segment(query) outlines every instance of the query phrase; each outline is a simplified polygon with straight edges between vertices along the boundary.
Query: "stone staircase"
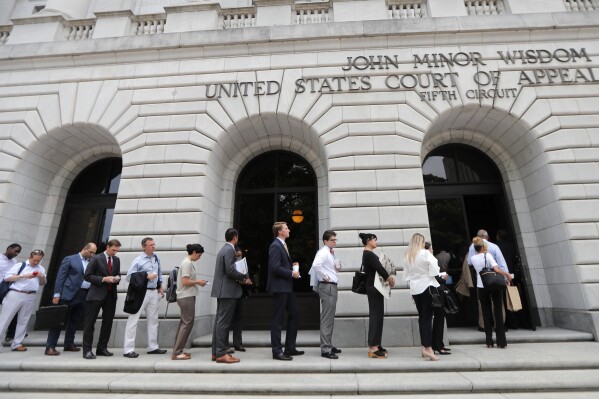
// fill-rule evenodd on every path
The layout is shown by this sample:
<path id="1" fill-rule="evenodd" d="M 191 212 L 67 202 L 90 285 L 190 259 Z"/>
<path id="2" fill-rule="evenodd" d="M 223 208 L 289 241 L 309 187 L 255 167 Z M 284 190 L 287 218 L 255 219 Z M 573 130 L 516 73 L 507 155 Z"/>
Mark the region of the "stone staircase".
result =
<path id="1" fill-rule="evenodd" d="M 271 360 L 270 349 L 264 345 L 268 332 L 246 332 L 244 338 L 249 351 L 237 354 L 241 359 L 240 363 L 232 365 L 217 364 L 210 361 L 209 336 L 195 339 L 191 361 L 172 361 L 168 355 L 148 355 L 141 349 L 139 359 L 122 358 L 122 348 L 114 348 L 115 357 L 84 360 L 79 353 L 62 353 L 57 357 L 44 356 L 42 347 L 30 346 L 37 338 L 34 332 L 27 352 L 17 353 L 4 348 L 0 356 L 0 398 L 41 398 L 45 399 L 159 397 L 232 398 L 252 396 L 332 398 L 350 396 L 420 398 L 435 396 L 450 399 L 466 396 L 488 399 L 517 398 L 599 398 L 599 344 L 588 334 L 556 329 L 540 329 L 535 332 L 508 332 L 508 349 L 487 349 L 483 344 L 452 344 L 452 356 L 442 356 L 440 361 L 433 362 L 420 358 L 418 347 L 389 347 L 389 359 L 367 359 L 365 348 L 344 348 L 339 360 L 320 358 L 316 332 L 300 332 L 298 343 L 307 353 L 287 363 Z M 472 332 L 449 331 L 449 335 L 461 335 L 463 339 Z M 531 333 L 539 336 L 538 342 L 527 342 Z"/>

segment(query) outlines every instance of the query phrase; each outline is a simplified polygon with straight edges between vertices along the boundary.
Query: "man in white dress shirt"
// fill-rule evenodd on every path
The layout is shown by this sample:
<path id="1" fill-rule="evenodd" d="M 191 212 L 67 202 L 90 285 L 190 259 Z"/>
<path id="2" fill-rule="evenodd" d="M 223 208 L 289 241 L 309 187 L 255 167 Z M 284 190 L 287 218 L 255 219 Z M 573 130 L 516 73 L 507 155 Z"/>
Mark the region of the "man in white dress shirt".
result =
<path id="1" fill-rule="evenodd" d="M 317 290 L 321 301 L 320 332 L 321 356 L 330 359 L 338 359 L 337 354 L 342 351 L 332 346 L 332 338 L 338 294 L 338 272 L 341 267 L 339 262 L 334 253 L 334 249 L 337 243 L 336 232 L 328 230 L 323 233 L 323 246 L 316 254 L 310 273 L 313 287 Z"/>
<path id="2" fill-rule="evenodd" d="M 20 253 L 22 249 L 21 245 L 17 243 L 13 243 L 8 246 L 5 253 L 0 254 L 0 282 L 4 279 L 5 275 L 17 262 L 16 258 Z M 8 341 L 14 337 L 16 328 L 17 320 L 17 316 L 15 316 L 9 326 L 7 332 L 6 337 L 6 341 Z M 0 337 L 0 343 L 1 341 L 3 337 Z"/>
<path id="3" fill-rule="evenodd" d="M 33 250 L 21 271 L 22 263 L 15 264 L 6 274 L 4 280 L 13 283 L 3 301 L 2 311 L 0 313 L 0 337 L 4 336 L 13 317 L 18 313 L 18 318 L 15 336 L 11 346 L 12 351 L 26 351 L 27 349 L 22 343 L 25 337 L 27 325 L 32 313 L 37 292 L 40 286 L 46 283 L 45 269 L 40 264 L 45 252 L 41 250 Z"/>
<path id="4" fill-rule="evenodd" d="M 160 260 L 155 253 L 155 241 L 150 237 L 146 237 L 141 241 L 143 253 L 135 258 L 127 274 L 126 279 L 129 283 L 132 274 L 139 272 L 146 272 L 148 281 L 146 293 L 141 307 L 137 313 L 129 315 L 126 326 L 124 342 L 124 348 L 123 357 L 136 358 L 139 356 L 134 350 L 137 325 L 139 319 L 142 311 L 146 311 L 148 344 L 147 351 L 148 354 L 165 354 L 167 350 L 159 348 L 158 341 L 158 331 L 159 323 L 158 318 L 159 304 L 159 299 L 163 296 L 162 277 L 160 264 Z"/>

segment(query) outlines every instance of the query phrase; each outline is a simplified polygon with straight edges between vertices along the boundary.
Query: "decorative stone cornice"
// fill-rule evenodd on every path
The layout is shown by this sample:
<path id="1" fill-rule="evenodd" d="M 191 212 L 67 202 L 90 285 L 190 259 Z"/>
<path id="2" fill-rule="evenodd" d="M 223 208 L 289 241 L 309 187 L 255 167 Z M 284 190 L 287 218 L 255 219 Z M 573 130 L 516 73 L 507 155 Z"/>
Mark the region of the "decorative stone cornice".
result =
<path id="1" fill-rule="evenodd" d="M 209 2 L 211 3 L 192 4 L 165 6 L 164 8 L 167 14 L 174 13 L 193 12 L 210 11 L 214 11 L 221 12 L 221 7 L 219 2 Z"/>
<path id="2" fill-rule="evenodd" d="M 296 2 L 293 0 L 254 0 L 254 4 L 258 7 L 275 6 L 292 5 Z"/>
<path id="3" fill-rule="evenodd" d="M 63 22 L 67 20 L 63 15 L 57 14 L 53 14 L 49 15 L 37 15 L 21 18 L 15 18 L 10 21 L 15 25 L 37 24 L 41 23 L 58 22 Z"/>
<path id="4" fill-rule="evenodd" d="M 98 18 L 122 17 L 129 17 L 131 20 L 134 16 L 134 12 L 130 9 L 125 9 L 127 10 L 105 11 L 99 11 L 93 12 L 97 19 Z"/>

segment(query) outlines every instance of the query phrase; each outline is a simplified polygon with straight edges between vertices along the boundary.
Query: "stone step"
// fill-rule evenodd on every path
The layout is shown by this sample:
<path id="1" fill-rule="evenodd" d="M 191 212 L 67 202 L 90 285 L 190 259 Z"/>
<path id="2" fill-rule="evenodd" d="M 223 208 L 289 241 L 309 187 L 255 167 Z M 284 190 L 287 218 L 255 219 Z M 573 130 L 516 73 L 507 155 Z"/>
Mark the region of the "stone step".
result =
<path id="1" fill-rule="evenodd" d="M 595 399 L 599 396 L 595 391 L 569 391 L 566 397 L 563 390 L 558 392 L 512 392 L 494 393 L 464 392 L 456 394 L 444 394 L 436 398 L 449 399 L 462 399 L 464 396 L 479 399 Z M 114 393 L 93 393 L 93 396 L 87 393 L 20 392 L 11 391 L 13 392 L 0 392 L 0 399 L 116 399 L 147 398 L 152 399 L 157 398 L 161 399 L 165 398 L 165 393 L 126 393 L 122 394 Z M 193 399 L 202 398 L 225 399 L 248 399 L 248 395 L 215 394 L 211 393 L 205 394 L 199 393 L 197 394 L 177 394 L 175 399 Z M 356 399 L 355 395 L 332 394 L 334 395 L 311 395 L 309 399 Z M 402 394 L 400 399 L 430 399 L 432 395 L 428 394 Z M 375 395 L 361 395 L 359 399 L 368 399 L 395 398 L 399 396 L 395 394 L 384 395 L 379 394 Z M 293 395 L 286 396 L 278 395 L 268 395 L 268 399 L 306 399 L 306 397 Z"/>

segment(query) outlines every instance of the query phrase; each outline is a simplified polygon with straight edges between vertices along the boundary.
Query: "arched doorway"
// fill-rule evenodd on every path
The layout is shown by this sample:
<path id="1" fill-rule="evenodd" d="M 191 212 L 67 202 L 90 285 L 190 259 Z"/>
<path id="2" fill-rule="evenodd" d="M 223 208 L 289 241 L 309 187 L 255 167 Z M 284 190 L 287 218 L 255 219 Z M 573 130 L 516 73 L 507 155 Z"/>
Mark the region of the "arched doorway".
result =
<path id="1" fill-rule="evenodd" d="M 275 221 L 286 221 L 292 233 L 287 241 L 292 259 L 300 263 L 301 279 L 294 282 L 294 288 L 300 309 L 300 328 L 309 329 L 319 329 L 319 305 L 317 295 L 310 289 L 308 272 L 319 244 L 318 237 L 318 212 L 316 176 L 310 164 L 299 155 L 285 151 L 271 151 L 258 156 L 248 163 L 240 174 L 237 182 L 234 225 L 239 230 L 240 238 L 239 244 L 245 252 L 254 285 L 252 293 L 244 315 L 244 329 L 268 329 L 272 318 L 271 296 L 266 292 L 268 249 L 273 239 L 272 226 Z"/>
<path id="2" fill-rule="evenodd" d="M 520 265 L 518 249 L 514 239 L 514 230 L 504 191 L 502 176 L 494 162 L 483 152 L 473 147 L 461 144 L 450 144 L 436 148 L 427 155 L 422 167 L 431 235 L 435 254 L 442 250 L 449 252 L 452 256 L 448 272 L 452 277 L 454 286 L 462 275 L 462 264 L 472 238 L 480 228 L 487 230 L 491 241 L 497 243 L 498 231 L 503 237 L 502 250 L 511 273 L 515 274 L 521 293 L 525 309 L 513 315 L 509 315 L 507 320 L 508 328 L 530 327 L 530 317 L 526 297 L 524 275 Z M 447 316 L 448 326 L 474 326 L 478 324 L 478 315 L 475 291 L 471 290 L 470 300 L 463 301 L 460 313 Z"/>
<path id="3" fill-rule="evenodd" d="M 121 158 L 112 157 L 97 161 L 88 166 L 75 178 L 68 192 L 58 232 L 48 270 L 48 282 L 44 288 L 42 300 L 42 304 L 49 304 L 53 295 L 54 282 L 61 262 L 64 257 L 79 252 L 86 242 L 93 242 L 97 244 L 99 252 L 104 251 L 106 242 L 108 241 L 121 177 L 122 165 Z"/>

